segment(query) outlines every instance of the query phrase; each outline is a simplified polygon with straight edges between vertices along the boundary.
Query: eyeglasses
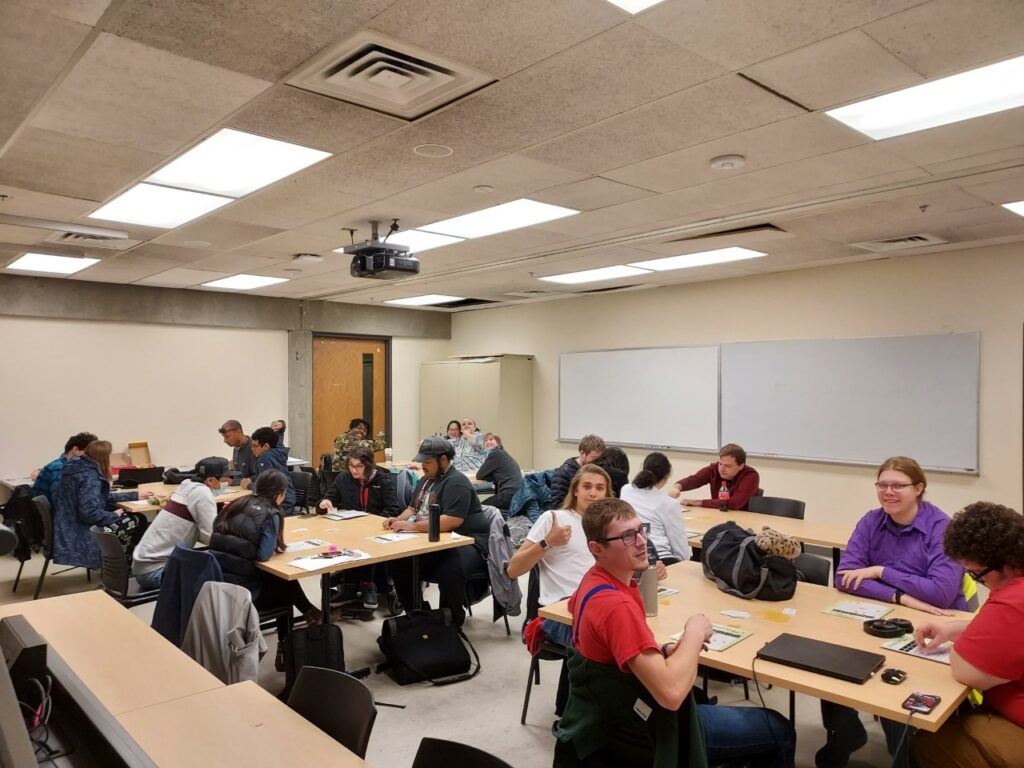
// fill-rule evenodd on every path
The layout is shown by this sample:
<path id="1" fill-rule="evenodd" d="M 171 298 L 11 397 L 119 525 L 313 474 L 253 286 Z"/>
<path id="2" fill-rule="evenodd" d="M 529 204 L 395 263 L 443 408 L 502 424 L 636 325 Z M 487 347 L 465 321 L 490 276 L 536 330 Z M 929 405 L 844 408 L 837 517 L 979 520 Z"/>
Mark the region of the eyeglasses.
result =
<path id="1" fill-rule="evenodd" d="M 878 491 L 892 490 L 893 491 L 900 492 L 914 485 L 913 483 L 890 483 L 876 482 L 874 485 Z"/>
<path id="2" fill-rule="evenodd" d="M 984 577 L 995 569 L 994 567 L 988 567 L 979 572 L 974 571 L 967 569 L 966 572 L 975 582 L 982 582 Z"/>
<path id="3" fill-rule="evenodd" d="M 357 470 L 364 469 L 365 465 L 363 463 L 350 462 L 348 465 L 349 470 Z"/>
<path id="4" fill-rule="evenodd" d="M 643 523 L 636 529 L 627 531 L 618 536 L 598 539 L 597 541 L 601 543 L 609 543 L 616 540 L 621 540 L 626 547 L 634 546 L 637 540 L 638 536 L 642 536 L 643 540 L 647 541 L 649 537 L 650 523 Z"/>

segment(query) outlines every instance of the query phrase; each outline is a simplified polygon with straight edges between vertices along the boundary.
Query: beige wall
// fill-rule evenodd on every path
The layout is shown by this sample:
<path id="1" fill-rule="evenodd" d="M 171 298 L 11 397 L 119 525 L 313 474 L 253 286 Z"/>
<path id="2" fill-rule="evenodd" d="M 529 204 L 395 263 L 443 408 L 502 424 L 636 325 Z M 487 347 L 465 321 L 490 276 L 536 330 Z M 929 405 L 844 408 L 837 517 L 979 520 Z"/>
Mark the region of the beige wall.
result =
<path id="1" fill-rule="evenodd" d="M 392 410 L 394 459 L 399 460 L 410 460 L 415 454 L 422 436 L 419 434 L 420 410 L 420 367 L 422 363 L 445 359 L 450 353 L 450 344 L 448 340 L 399 338 L 394 338 L 392 342 Z"/>
<path id="2" fill-rule="evenodd" d="M 928 497 L 951 514 L 966 503 L 984 498 L 1022 507 L 1022 329 L 1024 322 L 1024 250 L 1018 244 L 961 252 L 904 257 L 815 269 L 455 314 L 450 354 L 522 353 L 536 355 L 534 399 L 534 465 L 552 467 L 576 451 L 573 445 L 557 442 L 558 356 L 562 351 L 786 339 L 872 336 L 981 331 L 980 477 L 930 474 Z M 759 469 L 767 494 L 806 499 L 809 518 L 853 521 L 876 503 L 872 471 L 868 468 L 777 460 L 759 459 L 750 462 Z M 709 460 L 708 455 L 672 453 L 675 477 L 686 474 Z M 899 429 L 899 413 L 878 413 L 879 455 L 886 455 L 886 435 Z M 643 408 L 625 396 L 618 403 L 596 403 L 595 407 Z M 632 449 L 628 452 L 635 472 L 646 451 Z M 724 436 L 741 443 L 743 436 Z"/>
<path id="3" fill-rule="evenodd" d="M 0 317 L 0 344 L 6 360 L 0 380 L 0 399 L 4 413 L 0 451 L 0 470 L 5 476 L 20 475 L 59 456 L 69 434 L 88 430 L 113 443 L 115 451 L 124 450 L 129 441 L 148 441 L 154 463 L 166 465 L 192 463 L 207 455 L 231 456 L 215 430 L 228 418 L 238 418 L 248 431 L 287 415 L 287 332 L 85 321 Z"/>

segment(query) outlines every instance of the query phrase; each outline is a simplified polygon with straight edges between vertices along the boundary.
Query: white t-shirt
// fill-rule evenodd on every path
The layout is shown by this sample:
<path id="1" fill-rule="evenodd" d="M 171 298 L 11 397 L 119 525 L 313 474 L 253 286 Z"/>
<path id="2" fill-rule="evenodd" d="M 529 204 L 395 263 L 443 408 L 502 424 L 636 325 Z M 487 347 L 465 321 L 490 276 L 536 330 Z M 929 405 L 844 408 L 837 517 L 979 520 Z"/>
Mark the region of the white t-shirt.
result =
<path id="1" fill-rule="evenodd" d="M 692 551 L 687 538 L 682 510 L 678 502 L 657 488 L 639 489 L 630 482 L 621 489 L 620 498 L 631 505 L 643 522 L 650 523 L 651 541 L 654 545 L 660 558 L 673 557 L 681 561 L 690 560 Z"/>
<path id="2" fill-rule="evenodd" d="M 540 605 L 546 605 L 557 602 L 571 595 L 579 586 L 585 573 L 594 565 L 594 557 L 589 551 L 583 529 L 581 516 L 575 511 L 560 509 L 555 511 L 558 525 L 570 525 L 572 531 L 568 544 L 560 546 L 550 546 L 544 553 L 539 563 L 540 587 Z M 546 537 L 552 526 L 552 511 L 546 511 L 538 519 L 528 533 L 526 539 L 539 545 L 540 541 Z"/>

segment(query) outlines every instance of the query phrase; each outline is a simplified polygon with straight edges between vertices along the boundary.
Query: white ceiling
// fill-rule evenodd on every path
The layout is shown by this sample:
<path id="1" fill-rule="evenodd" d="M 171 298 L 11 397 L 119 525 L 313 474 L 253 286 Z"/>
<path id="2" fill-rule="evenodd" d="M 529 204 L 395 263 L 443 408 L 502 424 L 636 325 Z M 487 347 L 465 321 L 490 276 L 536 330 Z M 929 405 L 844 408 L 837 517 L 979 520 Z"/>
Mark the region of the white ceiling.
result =
<path id="1" fill-rule="evenodd" d="M 0 266 L 29 249 L 98 257 L 101 262 L 68 279 L 183 287 L 242 271 L 292 279 L 253 293 L 366 304 L 426 293 L 452 294 L 498 302 L 528 301 L 511 293 L 544 290 L 548 298 L 619 286 L 653 286 L 880 258 L 850 243 L 924 233 L 950 241 L 932 251 L 1024 239 L 1024 221 L 998 204 L 1024 198 L 1024 107 L 877 143 L 829 119 L 822 110 L 1024 53 L 1024 2 L 1012 0 L 669 0 L 633 18 L 603 0 L 505 0 L 473 4 L 444 0 L 259 0 L 219 3 L 185 0 L 5 0 L 0 6 L 0 196 L 1 213 L 96 225 L 86 214 L 221 127 L 231 127 L 326 150 L 334 157 L 175 230 L 119 225 L 139 244 L 122 251 L 52 243 L 52 231 L 0 224 Z M 364 31 L 375 32 L 486 73 L 495 82 L 411 123 L 284 84 L 318 53 Z M 373 218 L 407 229 L 521 197 L 577 208 L 583 213 L 547 224 L 424 252 L 420 276 L 390 281 L 351 278 L 348 258 L 331 250 L 349 243 L 348 227 L 365 240 Z M 537 277 L 731 245 L 759 248 L 770 255 L 757 260 L 573 287 L 540 282 Z M 707 161 L 721 154 L 744 154 L 744 167 L 715 171 Z M 424 142 L 452 147 L 449 157 L 426 159 L 411 150 Z M 322 263 L 292 263 L 296 253 L 320 253 Z M 706 238 L 699 236 L 767 225 L 777 228 Z"/>

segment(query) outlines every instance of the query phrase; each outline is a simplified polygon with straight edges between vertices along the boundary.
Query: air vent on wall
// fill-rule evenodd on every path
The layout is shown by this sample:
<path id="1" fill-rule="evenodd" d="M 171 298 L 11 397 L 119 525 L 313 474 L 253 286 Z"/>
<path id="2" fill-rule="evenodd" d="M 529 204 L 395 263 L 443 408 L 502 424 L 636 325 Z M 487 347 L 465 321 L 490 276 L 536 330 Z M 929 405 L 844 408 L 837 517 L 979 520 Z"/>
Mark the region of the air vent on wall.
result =
<path id="1" fill-rule="evenodd" d="M 916 234 L 912 235 L 849 244 L 854 247 L 871 252 L 880 253 L 946 244 L 950 241 L 938 236 L 927 234 Z"/>
<path id="2" fill-rule="evenodd" d="M 112 250 L 123 251 L 140 244 L 141 240 L 127 239 L 115 239 L 99 235 L 95 235 L 63 232 L 56 232 L 45 238 L 45 242 L 69 245 L 85 246 Z"/>
<path id="3" fill-rule="evenodd" d="M 289 85 L 376 110 L 407 120 L 413 120 L 493 82 L 494 78 L 469 66 L 375 32 L 364 31 L 318 55 L 287 81 Z"/>

